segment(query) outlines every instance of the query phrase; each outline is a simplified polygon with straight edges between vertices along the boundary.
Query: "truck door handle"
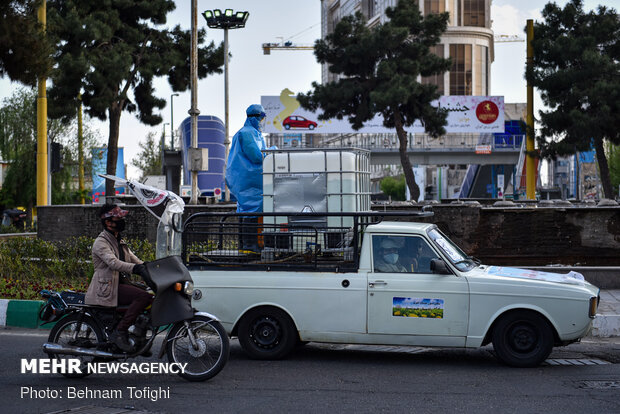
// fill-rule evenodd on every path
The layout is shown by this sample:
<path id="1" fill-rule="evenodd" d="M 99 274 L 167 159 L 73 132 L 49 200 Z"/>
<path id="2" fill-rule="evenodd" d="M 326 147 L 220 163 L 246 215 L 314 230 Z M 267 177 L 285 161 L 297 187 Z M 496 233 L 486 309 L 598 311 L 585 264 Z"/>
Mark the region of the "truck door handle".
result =
<path id="1" fill-rule="evenodd" d="M 369 282 L 369 287 L 372 288 L 376 286 L 384 286 L 388 283 L 382 280 L 378 280 L 378 281 Z"/>

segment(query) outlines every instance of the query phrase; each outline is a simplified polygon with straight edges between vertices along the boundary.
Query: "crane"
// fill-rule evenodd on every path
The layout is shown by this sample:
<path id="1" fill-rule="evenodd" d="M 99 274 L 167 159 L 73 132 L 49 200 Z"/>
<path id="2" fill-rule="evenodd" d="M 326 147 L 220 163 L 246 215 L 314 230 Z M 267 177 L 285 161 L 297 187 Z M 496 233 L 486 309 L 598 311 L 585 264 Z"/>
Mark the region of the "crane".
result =
<path id="1" fill-rule="evenodd" d="M 273 43 L 263 43 L 262 46 L 264 55 L 270 55 L 272 50 L 313 50 L 315 45 L 305 44 L 296 44 L 289 40 L 284 41 Z M 494 34 L 494 40 L 496 43 L 519 42 L 524 42 L 525 39 L 518 35 Z"/>
<path id="2" fill-rule="evenodd" d="M 521 37 L 522 36 L 516 35 L 498 34 L 494 35 L 494 40 L 496 43 L 517 42 L 523 42 L 526 40 Z"/>
<path id="3" fill-rule="evenodd" d="M 272 49 L 279 50 L 313 50 L 315 46 L 306 44 L 295 44 L 290 41 L 275 43 L 263 43 L 262 46 L 264 55 L 270 55 Z"/>

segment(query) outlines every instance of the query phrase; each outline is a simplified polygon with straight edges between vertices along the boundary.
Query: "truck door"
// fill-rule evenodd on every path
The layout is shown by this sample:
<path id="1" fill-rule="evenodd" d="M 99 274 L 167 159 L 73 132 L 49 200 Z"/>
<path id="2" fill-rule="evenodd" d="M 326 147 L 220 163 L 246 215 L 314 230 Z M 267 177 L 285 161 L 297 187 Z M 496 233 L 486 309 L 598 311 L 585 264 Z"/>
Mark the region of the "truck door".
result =
<path id="1" fill-rule="evenodd" d="M 372 235 L 372 249 L 371 249 L 373 268 L 368 275 L 368 333 L 374 334 L 412 335 L 454 337 L 466 337 L 469 308 L 469 290 L 466 278 L 452 274 L 448 275 L 433 274 L 430 269 L 430 259 L 440 257 L 430 244 L 421 236 Z"/>

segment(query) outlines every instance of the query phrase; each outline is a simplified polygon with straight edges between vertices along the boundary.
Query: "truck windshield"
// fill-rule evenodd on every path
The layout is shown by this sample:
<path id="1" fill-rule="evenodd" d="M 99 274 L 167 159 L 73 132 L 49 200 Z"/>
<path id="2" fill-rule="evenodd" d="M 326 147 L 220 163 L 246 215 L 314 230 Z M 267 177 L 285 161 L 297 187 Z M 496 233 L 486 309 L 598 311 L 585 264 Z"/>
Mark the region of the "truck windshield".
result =
<path id="1" fill-rule="evenodd" d="M 467 272 L 475 267 L 479 264 L 476 259 L 470 257 L 461 250 L 460 248 L 437 229 L 432 229 L 428 231 L 429 237 L 459 270 Z"/>

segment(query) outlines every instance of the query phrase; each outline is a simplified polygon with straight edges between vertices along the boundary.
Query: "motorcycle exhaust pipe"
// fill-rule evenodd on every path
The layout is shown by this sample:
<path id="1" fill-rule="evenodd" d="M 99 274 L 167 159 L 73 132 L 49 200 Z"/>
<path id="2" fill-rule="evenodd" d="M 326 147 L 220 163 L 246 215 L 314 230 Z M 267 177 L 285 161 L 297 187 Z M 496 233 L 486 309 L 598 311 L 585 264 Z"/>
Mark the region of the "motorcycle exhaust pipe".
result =
<path id="1" fill-rule="evenodd" d="M 64 346 L 54 343 L 43 343 L 43 351 L 49 354 L 61 354 L 79 356 L 88 356 L 106 358 L 124 358 L 128 355 L 114 353 L 91 349 L 78 347 Z"/>

